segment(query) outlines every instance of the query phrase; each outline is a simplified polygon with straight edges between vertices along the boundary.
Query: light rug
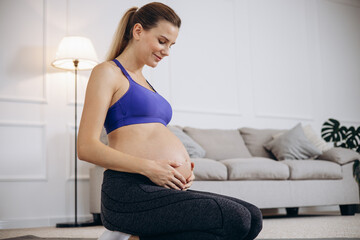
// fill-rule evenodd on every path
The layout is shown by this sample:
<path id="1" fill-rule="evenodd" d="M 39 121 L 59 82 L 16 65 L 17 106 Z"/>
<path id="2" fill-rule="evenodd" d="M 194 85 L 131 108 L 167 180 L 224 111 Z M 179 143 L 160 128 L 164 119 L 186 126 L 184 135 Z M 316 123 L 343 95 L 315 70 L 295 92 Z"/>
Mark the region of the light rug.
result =
<path id="1" fill-rule="evenodd" d="M 32 235 L 24 235 L 26 236 L 21 236 L 17 237 L 2 239 L 3 240 L 97 240 L 97 238 L 43 238 Z M 286 240 L 356 240 L 360 240 L 360 238 L 286 238 Z M 278 238 L 276 239 L 255 239 L 258 240 L 285 240 L 284 238 Z"/>

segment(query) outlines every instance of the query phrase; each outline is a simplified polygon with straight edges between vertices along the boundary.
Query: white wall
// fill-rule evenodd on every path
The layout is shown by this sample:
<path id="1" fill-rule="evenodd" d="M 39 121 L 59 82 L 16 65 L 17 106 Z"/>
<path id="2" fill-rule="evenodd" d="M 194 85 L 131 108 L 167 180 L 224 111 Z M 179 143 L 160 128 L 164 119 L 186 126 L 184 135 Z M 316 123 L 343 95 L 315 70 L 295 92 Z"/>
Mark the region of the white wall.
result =
<path id="1" fill-rule="evenodd" d="M 319 134 L 323 122 L 332 116 L 344 124 L 358 126 L 360 122 L 359 104 L 360 100 L 360 2 L 355 0 L 250 0 L 184 0 L 180 1 L 162 1 L 173 7 L 184 21 L 176 45 L 172 48 L 171 56 L 154 69 L 146 68 L 146 75 L 155 88 L 172 103 L 174 114 L 171 124 L 208 128 L 236 128 L 244 126 L 260 128 L 291 128 L 297 123 L 311 124 Z M 73 74 L 55 69 L 50 65 L 62 36 L 79 35 L 88 37 L 93 41 L 100 60 L 104 58 L 119 20 L 124 11 L 134 5 L 141 6 L 149 1 L 85 0 L 68 1 L 46 0 L 0 0 L 0 110 L 0 228 L 47 226 L 63 221 L 72 221 L 74 213 L 73 161 L 74 149 L 74 97 Z M 91 165 L 79 161 L 79 196 L 78 213 L 81 220 L 90 218 L 88 195 L 88 170 Z M 86 84 L 90 72 L 81 72 L 78 93 L 80 104 L 78 111 L 80 117 Z"/>

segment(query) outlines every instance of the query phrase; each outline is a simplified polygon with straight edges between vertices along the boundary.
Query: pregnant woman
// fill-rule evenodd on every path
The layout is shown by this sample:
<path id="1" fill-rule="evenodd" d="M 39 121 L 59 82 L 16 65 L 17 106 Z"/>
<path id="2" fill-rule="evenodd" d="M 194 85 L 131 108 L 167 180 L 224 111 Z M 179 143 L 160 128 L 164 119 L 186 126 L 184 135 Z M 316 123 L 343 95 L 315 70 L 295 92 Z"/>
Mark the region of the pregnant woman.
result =
<path id="1" fill-rule="evenodd" d="M 262 229 L 262 216 L 260 210 L 251 204 L 238 199 L 211 193 L 188 190 L 194 179 L 193 169 L 194 165 L 182 143 L 166 126 L 171 121 L 172 109 L 169 103 L 147 82 L 142 73 L 144 65 L 155 67 L 165 57 L 169 55 L 170 48 L 176 41 L 181 23 L 180 18 L 171 8 L 161 3 L 150 3 L 140 8 L 131 8 L 122 17 L 113 41 L 108 60 L 98 65 L 93 69 L 88 83 L 83 111 L 79 129 L 78 146 L 79 159 L 107 168 L 104 174 L 101 199 L 101 218 L 106 229 L 101 239 L 180 240 L 229 240 L 254 239 Z M 104 125 L 108 135 L 109 146 L 104 145 L 99 139 Z"/>

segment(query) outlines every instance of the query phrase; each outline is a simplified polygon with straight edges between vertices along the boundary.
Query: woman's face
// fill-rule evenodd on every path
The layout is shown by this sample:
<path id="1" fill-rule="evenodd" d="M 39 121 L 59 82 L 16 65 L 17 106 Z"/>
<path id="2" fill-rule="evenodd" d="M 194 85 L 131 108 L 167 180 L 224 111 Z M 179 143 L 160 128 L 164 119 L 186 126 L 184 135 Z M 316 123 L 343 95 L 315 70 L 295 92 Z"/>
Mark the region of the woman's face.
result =
<path id="1" fill-rule="evenodd" d="M 163 57 L 169 56 L 170 48 L 175 42 L 178 36 L 179 28 L 175 26 L 171 23 L 167 21 L 163 20 L 158 22 L 157 26 L 149 30 L 142 30 L 139 35 L 139 40 L 137 50 L 142 61 L 147 65 L 151 67 L 156 67 L 159 62 L 160 62 Z"/>

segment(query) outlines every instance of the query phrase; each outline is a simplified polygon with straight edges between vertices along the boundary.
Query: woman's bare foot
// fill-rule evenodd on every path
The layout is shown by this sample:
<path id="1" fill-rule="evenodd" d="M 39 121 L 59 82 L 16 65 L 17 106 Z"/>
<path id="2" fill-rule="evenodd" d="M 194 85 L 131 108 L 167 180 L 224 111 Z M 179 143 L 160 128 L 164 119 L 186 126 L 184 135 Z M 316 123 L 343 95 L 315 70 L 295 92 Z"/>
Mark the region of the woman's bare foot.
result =
<path id="1" fill-rule="evenodd" d="M 140 240 L 139 236 L 132 236 L 128 239 L 131 240 Z"/>

